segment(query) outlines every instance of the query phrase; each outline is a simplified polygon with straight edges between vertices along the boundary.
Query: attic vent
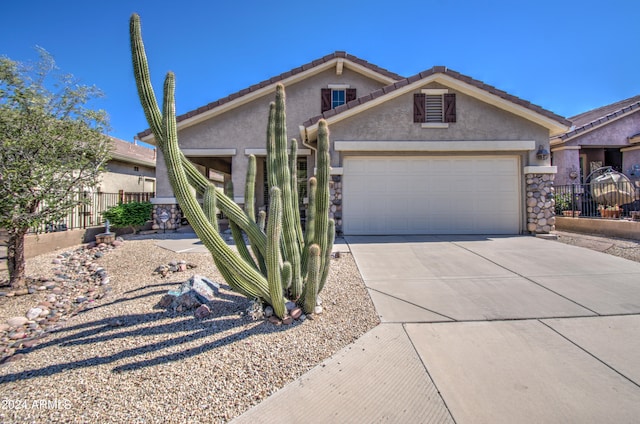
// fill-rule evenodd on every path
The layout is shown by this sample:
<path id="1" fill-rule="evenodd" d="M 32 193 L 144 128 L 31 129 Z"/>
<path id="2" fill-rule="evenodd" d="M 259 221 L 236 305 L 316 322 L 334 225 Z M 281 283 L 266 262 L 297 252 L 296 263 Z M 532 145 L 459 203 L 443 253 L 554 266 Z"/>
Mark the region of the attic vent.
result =
<path id="1" fill-rule="evenodd" d="M 430 95 L 426 94 L 426 122 L 443 122 L 443 95 Z"/>

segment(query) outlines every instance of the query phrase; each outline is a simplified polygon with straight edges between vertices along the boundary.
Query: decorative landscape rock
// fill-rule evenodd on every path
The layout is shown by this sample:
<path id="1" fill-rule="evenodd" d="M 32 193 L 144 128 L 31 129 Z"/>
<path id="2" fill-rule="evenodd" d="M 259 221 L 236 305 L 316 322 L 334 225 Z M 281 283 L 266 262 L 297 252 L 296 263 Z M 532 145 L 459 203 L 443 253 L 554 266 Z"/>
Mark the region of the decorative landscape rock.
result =
<path id="1" fill-rule="evenodd" d="M 178 290 L 170 290 L 159 300 L 157 306 L 161 308 L 171 309 L 178 312 L 200 308 L 200 306 L 205 306 L 218 298 L 219 294 L 220 285 L 202 276 L 194 275 L 187 281 L 182 284 Z M 205 309 L 201 309 L 199 314 L 203 314 Z M 210 314 L 210 309 L 208 308 Z"/>
<path id="2" fill-rule="evenodd" d="M 33 347 L 36 343 L 36 339 L 43 337 L 49 332 L 60 328 L 61 324 L 80 311 L 95 306 L 95 301 L 104 297 L 110 290 L 108 273 L 94 261 L 115 248 L 112 244 L 89 244 L 72 251 L 67 251 L 60 254 L 52 262 L 52 276 L 33 278 L 28 278 L 28 288 L 5 293 L 6 297 L 21 296 L 48 291 L 44 301 L 40 301 L 37 305 L 28 309 L 23 316 L 9 318 L 5 324 L 0 324 L 0 363 L 6 363 L 24 356 L 19 349 Z M 122 245 L 122 239 L 118 239 L 118 245 Z"/>
<path id="3" fill-rule="evenodd" d="M 172 273 L 183 272 L 188 270 L 197 268 L 197 264 L 190 263 L 182 260 L 180 261 L 171 261 L 167 264 L 158 266 L 154 271 L 155 274 L 160 274 L 163 278 L 166 277 Z"/>

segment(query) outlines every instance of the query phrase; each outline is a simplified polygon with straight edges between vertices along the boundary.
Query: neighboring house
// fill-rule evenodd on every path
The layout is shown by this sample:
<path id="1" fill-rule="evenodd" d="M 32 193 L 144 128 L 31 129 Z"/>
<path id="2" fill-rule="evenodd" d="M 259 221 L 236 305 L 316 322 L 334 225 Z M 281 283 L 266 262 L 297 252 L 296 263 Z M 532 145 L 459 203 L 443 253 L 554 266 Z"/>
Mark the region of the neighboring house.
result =
<path id="1" fill-rule="evenodd" d="M 603 166 L 610 166 L 617 171 L 624 173 L 633 181 L 640 181 L 640 95 L 605 106 L 580 114 L 569 119 L 572 124 L 571 128 L 563 134 L 551 138 L 552 163 L 559 169 L 556 178 L 556 185 L 578 184 L 584 182 L 591 171 Z"/>
<path id="2" fill-rule="evenodd" d="M 156 177 L 155 179 L 156 156 L 156 150 L 114 138 L 112 138 L 113 144 L 113 149 L 111 152 L 111 159 L 107 164 L 107 171 L 102 174 L 101 181 L 97 188 L 97 192 L 108 193 L 155 193 Z"/>
<path id="3" fill-rule="evenodd" d="M 306 178 L 313 175 L 318 119 L 326 118 L 330 129 L 332 173 L 332 215 L 336 220 L 337 230 L 345 235 L 368 234 L 497 234 L 544 233 L 553 229 L 552 187 L 555 170 L 549 163 L 549 138 L 566 133 L 570 124 L 564 118 L 507 93 L 444 67 L 435 67 L 411 77 L 405 78 L 344 52 L 336 52 L 178 117 L 179 145 L 186 156 L 201 167 L 205 175 L 214 170 L 233 183 L 235 200 L 242 204 L 248 155 L 258 156 L 257 187 L 265 187 L 265 137 L 269 102 L 273 101 L 276 82 L 285 84 L 287 96 L 287 128 L 289 136 L 299 140 L 299 170 L 302 198 L 305 194 Z M 158 151 L 156 208 L 176 209 L 162 154 Z M 267 204 L 266 190 L 256 190 L 258 208 Z M 148 130 L 138 135 L 145 142 L 154 143 L 153 135 Z"/>

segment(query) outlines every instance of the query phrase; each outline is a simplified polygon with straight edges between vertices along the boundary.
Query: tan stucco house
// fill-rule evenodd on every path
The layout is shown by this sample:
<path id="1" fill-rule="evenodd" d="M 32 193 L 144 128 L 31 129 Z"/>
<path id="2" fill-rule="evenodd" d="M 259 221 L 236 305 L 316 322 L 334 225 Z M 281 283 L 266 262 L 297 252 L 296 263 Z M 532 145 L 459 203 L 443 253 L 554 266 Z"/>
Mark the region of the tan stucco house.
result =
<path id="1" fill-rule="evenodd" d="M 566 185 L 583 183 L 591 171 L 600 167 L 609 166 L 616 170 L 625 174 L 633 181 L 640 181 L 640 95 L 598 108 L 569 118 L 572 125 L 567 132 L 551 138 L 552 164 L 558 168 L 556 180 L 556 185 Z"/>
<path id="2" fill-rule="evenodd" d="M 346 235 L 371 234 L 503 234 L 546 233 L 554 228 L 552 187 L 556 169 L 549 163 L 549 139 L 567 132 L 571 124 L 562 117 L 498 89 L 444 67 L 436 67 L 406 78 L 343 52 L 336 52 L 177 117 L 179 142 L 184 154 L 200 167 L 204 175 L 215 176 L 224 175 L 225 182 L 233 182 L 235 201 L 243 203 L 245 173 L 249 154 L 258 156 L 257 207 L 265 206 L 264 173 L 265 139 L 268 105 L 274 98 L 275 85 L 280 82 L 286 86 L 288 135 L 299 142 L 299 173 L 302 199 L 307 177 L 313 176 L 318 119 L 326 118 L 331 133 L 332 189 L 332 213 L 339 231 Z M 157 173 L 157 195 L 153 202 L 159 207 L 175 210 L 175 200 L 168 181 L 162 153 L 158 152 Z M 154 143 L 153 135 L 148 130 L 137 135 L 143 142 Z"/>
<path id="3" fill-rule="evenodd" d="M 106 165 L 107 171 L 102 173 L 99 185 L 97 187 L 97 192 L 108 193 L 154 193 L 156 182 L 155 174 L 156 160 L 156 150 L 112 137 L 111 138 L 112 143 L 111 158 Z"/>

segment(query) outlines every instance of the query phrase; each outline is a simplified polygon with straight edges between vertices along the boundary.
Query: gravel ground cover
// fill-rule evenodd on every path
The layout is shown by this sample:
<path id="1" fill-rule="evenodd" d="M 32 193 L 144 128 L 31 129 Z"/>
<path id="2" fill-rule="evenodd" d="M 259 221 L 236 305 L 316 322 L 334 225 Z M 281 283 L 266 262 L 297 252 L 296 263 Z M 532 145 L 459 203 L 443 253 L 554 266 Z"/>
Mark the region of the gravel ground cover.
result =
<path id="1" fill-rule="evenodd" d="M 68 319 L 60 329 L 39 340 L 39 344 L 19 351 L 20 359 L 3 364 L 0 369 L 0 422 L 30 422 L 171 423 L 202 422 L 223 423 L 242 413 L 356 339 L 380 322 L 352 257 L 344 253 L 333 260 L 329 279 L 322 293 L 324 313 L 288 326 L 273 324 L 265 320 L 253 320 L 246 314 L 252 302 L 228 289 L 207 253 L 179 254 L 157 247 L 155 238 L 176 236 L 175 234 L 129 237 L 122 245 L 95 261 L 109 273 L 111 291 L 91 307 Z M 220 298 L 211 305 L 212 315 L 202 320 L 194 318 L 193 311 L 177 312 L 156 307 L 158 302 L 169 289 L 175 289 L 194 274 L 199 274 L 221 283 Z M 0 299 L 0 322 L 5 322 L 9 317 L 23 315 L 46 294 L 37 292 L 30 295 Z M 27 260 L 27 273 L 35 277 L 52 272 L 52 262 L 62 251 Z M 153 272 L 158 266 L 183 259 L 196 265 L 196 269 L 170 274 L 165 279 Z"/>
<path id="2" fill-rule="evenodd" d="M 587 248 L 623 258 L 634 261 L 640 262 L 640 241 L 607 237 L 577 233 L 565 232 L 557 231 L 558 241 L 565 244 L 573 245 Z"/>

